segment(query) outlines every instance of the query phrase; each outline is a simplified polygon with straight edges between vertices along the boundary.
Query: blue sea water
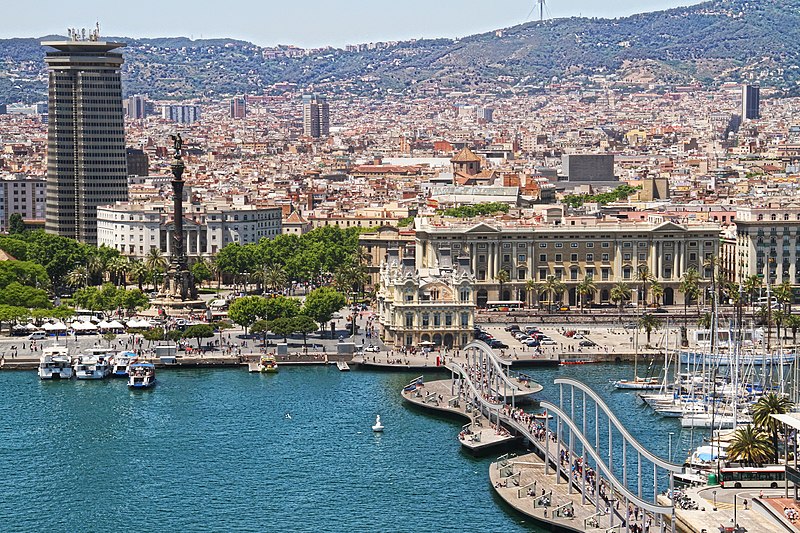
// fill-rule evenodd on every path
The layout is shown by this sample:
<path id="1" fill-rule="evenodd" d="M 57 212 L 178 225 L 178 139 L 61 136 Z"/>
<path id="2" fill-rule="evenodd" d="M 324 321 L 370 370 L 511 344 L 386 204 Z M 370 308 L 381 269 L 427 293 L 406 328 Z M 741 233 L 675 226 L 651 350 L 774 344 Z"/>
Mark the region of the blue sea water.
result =
<path id="1" fill-rule="evenodd" d="M 249 374 L 236 368 L 161 371 L 154 390 L 130 391 L 123 380 L 42 382 L 31 372 L 0 372 L 0 531 L 320 531 L 343 532 L 378 531 L 539 531 L 496 499 L 487 479 L 491 458 L 475 459 L 461 451 L 456 438 L 460 423 L 428 415 L 404 405 L 398 391 L 415 375 L 405 373 L 339 372 L 334 368 L 284 368 L 276 375 Z M 612 392 L 608 381 L 631 373 L 625 366 L 589 365 L 531 372 L 545 387 L 542 397 L 558 399 L 551 380 L 558 375 L 571 375 L 594 383 L 635 435 L 647 443 L 656 454 L 667 456 L 667 433 L 680 431 L 678 421 L 658 419 L 640 406 L 633 395 Z M 683 459 L 688 443 L 676 436 L 674 458 Z M 387 431 L 375 435 L 370 428 L 379 413 Z"/>

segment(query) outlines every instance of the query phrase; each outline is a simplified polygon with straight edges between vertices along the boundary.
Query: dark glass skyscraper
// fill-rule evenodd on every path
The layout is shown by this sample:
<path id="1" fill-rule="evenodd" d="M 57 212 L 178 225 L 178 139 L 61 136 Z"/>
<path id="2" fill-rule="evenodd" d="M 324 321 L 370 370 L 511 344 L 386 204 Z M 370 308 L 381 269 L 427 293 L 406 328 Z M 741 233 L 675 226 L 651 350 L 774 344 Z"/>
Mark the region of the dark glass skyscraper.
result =
<path id="1" fill-rule="evenodd" d="M 756 120 L 760 118 L 760 89 L 761 88 L 749 85 L 744 85 L 742 88 L 742 119 L 751 119 Z"/>
<path id="2" fill-rule="evenodd" d="M 49 72 L 49 104 L 46 227 L 48 232 L 76 239 L 89 244 L 97 244 L 96 206 L 127 200 L 127 172 L 120 68 L 123 62 L 122 54 L 111 51 L 126 46 L 122 43 L 100 41 L 96 31 L 87 40 L 73 30 L 70 36 L 72 40 L 43 42 L 42 45 L 54 48 L 45 57 Z"/>

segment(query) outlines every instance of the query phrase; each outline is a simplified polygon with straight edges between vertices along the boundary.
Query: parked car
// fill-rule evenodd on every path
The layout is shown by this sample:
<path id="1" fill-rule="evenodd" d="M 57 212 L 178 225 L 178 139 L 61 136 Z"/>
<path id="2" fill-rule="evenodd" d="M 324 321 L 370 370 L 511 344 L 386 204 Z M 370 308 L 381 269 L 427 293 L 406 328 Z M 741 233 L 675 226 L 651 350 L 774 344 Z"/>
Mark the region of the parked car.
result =
<path id="1" fill-rule="evenodd" d="M 540 345 L 540 343 L 539 341 L 534 339 L 531 339 L 527 341 L 526 340 L 525 344 L 530 347 L 536 347 Z"/>
<path id="2" fill-rule="evenodd" d="M 508 345 L 499 340 L 493 339 L 489 344 L 490 348 L 503 349 L 507 349 Z"/>
<path id="3" fill-rule="evenodd" d="M 504 330 L 509 332 L 518 331 L 520 330 L 520 327 L 518 325 L 514 324 L 507 326 L 504 329 Z"/>
<path id="4" fill-rule="evenodd" d="M 628 322 L 630 323 L 625 323 L 623 327 L 626 329 L 637 329 L 638 326 L 637 323 L 633 322 Z"/>
<path id="5" fill-rule="evenodd" d="M 579 342 L 579 346 L 583 347 L 587 347 L 596 346 L 596 343 L 588 339 L 586 339 Z"/>
<path id="6" fill-rule="evenodd" d="M 365 348 L 364 351 L 367 352 L 376 352 L 374 353 L 380 352 L 380 348 L 378 346 L 370 344 L 370 345 Z"/>
<path id="7" fill-rule="evenodd" d="M 570 338 L 576 335 L 576 331 L 572 330 L 569 330 L 564 333 L 564 335 L 565 337 Z"/>
<path id="8" fill-rule="evenodd" d="M 668 313 L 668 311 L 667 309 L 663 307 L 660 307 L 653 310 L 653 313 Z"/>
<path id="9" fill-rule="evenodd" d="M 43 331 L 36 331 L 25 337 L 29 340 L 43 340 L 47 338 L 47 334 Z"/>
<path id="10" fill-rule="evenodd" d="M 548 337 L 549 338 L 544 338 L 539 341 L 541 345 L 556 345 L 557 343 L 552 339 Z"/>

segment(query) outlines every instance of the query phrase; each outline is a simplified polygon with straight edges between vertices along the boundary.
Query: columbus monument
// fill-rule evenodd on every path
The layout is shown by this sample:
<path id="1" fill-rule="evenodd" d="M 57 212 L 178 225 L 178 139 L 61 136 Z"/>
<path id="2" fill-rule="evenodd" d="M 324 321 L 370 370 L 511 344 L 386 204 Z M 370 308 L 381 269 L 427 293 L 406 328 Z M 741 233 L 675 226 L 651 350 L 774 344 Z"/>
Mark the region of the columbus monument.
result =
<path id="1" fill-rule="evenodd" d="M 184 218 L 183 201 L 184 181 L 182 177 L 185 167 L 182 157 L 183 149 L 183 141 L 180 134 L 170 136 L 174 144 L 174 157 L 171 165 L 174 208 L 174 218 L 172 257 L 168 272 L 165 277 L 163 286 L 158 298 L 152 303 L 160 307 L 176 309 L 198 307 L 203 305 L 202 300 L 197 300 L 197 290 L 193 276 L 188 266 L 183 227 Z"/>

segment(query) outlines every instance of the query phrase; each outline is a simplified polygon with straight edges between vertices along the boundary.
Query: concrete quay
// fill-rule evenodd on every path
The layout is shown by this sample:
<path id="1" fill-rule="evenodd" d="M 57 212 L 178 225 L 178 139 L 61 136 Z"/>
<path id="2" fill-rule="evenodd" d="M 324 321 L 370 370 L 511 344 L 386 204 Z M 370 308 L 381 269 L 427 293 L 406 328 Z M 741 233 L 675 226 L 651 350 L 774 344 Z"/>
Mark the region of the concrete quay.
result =
<path id="1" fill-rule="evenodd" d="M 425 383 L 412 391 L 402 391 L 402 396 L 405 401 L 418 408 L 433 411 L 449 417 L 464 419 L 469 422 L 469 429 L 465 426 L 459 436 L 459 440 L 463 447 L 472 454 L 479 455 L 497 451 L 503 448 L 512 447 L 519 439 L 501 427 L 498 433 L 496 421 L 491 421 L 478 410 L 471 409 L 470 404 L 461 397 L 451 394 L 451 380 L 440 380 Z"/>

